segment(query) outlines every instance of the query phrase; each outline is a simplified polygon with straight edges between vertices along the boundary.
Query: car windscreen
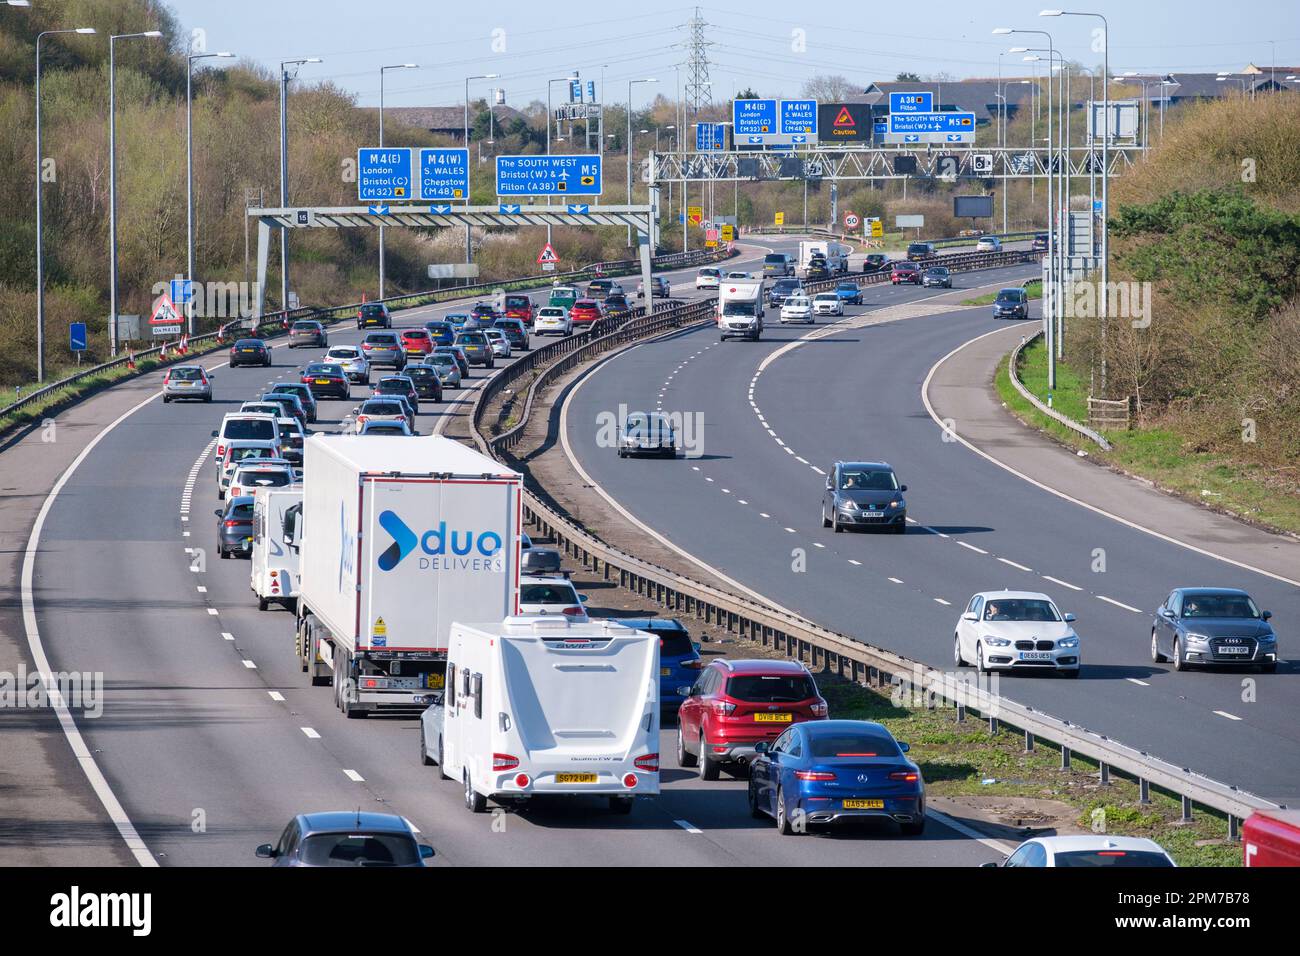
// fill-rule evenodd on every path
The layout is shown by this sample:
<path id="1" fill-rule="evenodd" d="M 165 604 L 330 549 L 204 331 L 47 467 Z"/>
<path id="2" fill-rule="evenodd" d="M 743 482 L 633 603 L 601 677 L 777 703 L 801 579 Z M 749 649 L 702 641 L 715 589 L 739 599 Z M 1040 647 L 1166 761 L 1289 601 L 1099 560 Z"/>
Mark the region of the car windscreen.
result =
<path id="1" fill-rule="evenodd" d="M 782 254 L 770 254 L 765 256 L 764 260 L 765 264 L 777 264 L 784 265 L 786 262 L 786 257 Z"/>
<path id="2" fill-rule="evenodd" d="M 448 368 L 455 367 L 456 363 L 452 355 L 446 352 L 436 352 L 427 359 L 429 363 L 440 368 Z M 407 369 L 409 375 L 411 369 Z"/>
<path id="3" fill-rule="evenodd" d="M 559 552 L 551 549 L 530 549 L 523 552 L 522 559 L 522 566 L 530 573 L 540 573 L 559 572 L 562 562 Z"/>
<path id="4" fill-rule="evenodd" d="M 297 432 L 286 432 L 281 438 L 281 446 L 288 449 L 302 449 L 304 445 L 304 438 L 302 434 Z"/>
<path id="5" fill-rule="evenodd" d="M 720 269 L 710 268 L 703 268 L 698 271 L 698 275 L 704 277 L 720 277 L 721 273 Z"/>
<path id="6" fill-rule="evenodd" d="M 1236 618 L 1257 619 L 1260 615 L 1258 608 L 1247 595 L 1200 594 L 1185 594 L 1181 615 L 1185 618 Z"/>
<path id="7" fill-rule="evenodd" d="M 889 757 L 898 756 L 901 752 L 896 742 L 890 737 L 885 735 L 852 731 L 846 732 L 810 732 L 810 746 L 812 757 L 831 758 Z"/>
<path id="8" fill-rule="evenodd" d="M 395 834 L 340 833 L 309 836 L 303 841 L 300 852 L 302 862 L 311 866 L 340 867 L 384 866 L 414 866 L 419 859 L 417 846 L 412 838 Z"/>
<path id="9" fill-rule="evenodd" d="M 1024 296 L 1024 291 L 1017 289 L 1011 290 L 1001 290 L 997 295 L 997 301 L 1002 302 L 1021 302 Z"/>
<path id="10" fill-rule="evenodd" d="M 243 502 L 233 505 L 225 515 L 225 520 L 250 521 L 254 518 L 254 507 L 252 501 L 248 502 Z"/>
<path id="11" fill-rule="evenodd" d="M 565 584 L 552 584 L 535 583 L 531 584 L 522 584 L 520 588 L 520 604 L 555 604 L 574 605 L 578 603 L 571 585 Z"/>
<path id="12" fill-rule="evenodd" d="M 366 402 L 361 409 L 361 413 L 370 416 L 406 416 L 406 410 L 403 404 L 395 402 L 387 401 L 385 402 Z"/>
<path id="13" fill-rule="evenodd" d="M 320 327 L 317 323 L 310 321 L 300 321 L 295 323 L 292 328 L 296 331 L 309 331 L 314 332 L 319 331 Z"/>
<path id="14" fill-rule="evenodd" d="M 908 254 L 913 254 L 928 255 L 931 250 L 927 244 L 915 243 L 908 246 Z"/>
<path id="15" fill-rule="evenodd" d="M 458 333 L 454 344 L 458 346 L 467 345 L 472 345 L 483 346 L 487 344 L 486 336 L 479 332 Z"/>
<path id="16" fill-rule="evenodd" d="M 689 633 L 684 631 L 654 631 L 660 636 L 660 650 L 661 656 L 692 656 L 694 652 L 694 647 L 691 641 Z"/>
<path id="17" fill-rule="evenodd" d="M 223 431 L 223 438 L 227 440 L 272 440 L 277 437 L 274 423 L 266 419 L 233 419 L 226 422 Z"/>
<path id="18" fill-rule="evenodd" d="M 201 381 L 203 378 L 203 370 L 196 367 L 177 367 L 170 370 L 170 379 L 174 381 Z"/>
<path id="19" fill-rule="evenodd" d="M 530 300 L 527 296 L 515 295 L 506 295 L 504 302 L 507 308 L 527 308 L 530 304 Z"/>
<path id="20" fill-rule="evenodd" d="M 727 681 L 726 694 L 740 701 L 756 703 L 790 703 L 805 700 L 815 695 L 811 678 L 805 675 L 734 675 Z"/>
<path id="21" fill-rule="evenodd" d="M 419 366 L 409 366 L 404 370 L 404 374 L 409 378 L 413 380 L 432 377 L 435 373 L 433 369 L 429 367 Z"/>
<path id="22" fill-rule="evenodd" d="M 366 318 L 373 317 L 378 317 L 382 318 L 384 315 L 384 307 L 381 305 L 366 305 L 361 308 L 361 315 Z"/>
<path id="23" fill-rule="evenodd" d="M 291 477 L 283 469 L 245 469 L 237 474 L 233 483 L 247 489 L 259 487 L 283 487 L 291 483 Z"/>
<path id="24" fill-rule="evenodd" d="M 254 446 L 256 447 L 239 447 L 231 448 L 228 453 L 228 462 L 238 462 L 251 459 L 276 457 L 272 448 Z"/>
<path id="25" fill-rule="evenodd" d="M 397 336 L 392 333 L 371 333 L 366 337 L 364 341 L 369 344 L 393 347 L 397 342 Z"/>
<path id="26" fill-rule="evenodd" d="M 407 435 L 406 429 L 399 424 L 374 424 L 368 423 L 364 430 L 365 435 L 374 434 Z"/>
<path id="27" fill-rule="evenodd" d="M 794 289 L 799 288 L 799 282 L 796 280 L 778 280 L 773 287 L 773 291 L 788 291 Z"/>
<path id="28" fill-rule="evenodd" d="M 840 489 L 847 490 L 891 491 L 899 489 L 895 474 L 891 471 L 877 469 L 867 470 L 856 470 L 846 469 L 841 474 Z"/>
<path id="29" fill-rule="evenodd" d="M 402 337 L 405 339 L 428 340 L 429 336 L 429 332 L 425 329 L 413 329 L 403 332 Z"/>
<path id="30" fill-rule="evenodd" d="M 307 366 L 304 370 L 304 374 L 309 375 L 321 375 L 336 376 L 341 374 L 337 366 L 329 363 L 315 363 Z"/>
<path id="31" fill-rule="evenodd" d="M 450 323 L 440 322 L 434 323 L 427 323 L 426 328 L 429 332 L 437 334 L 448 333 L 452 331 Z"/>
<path id="32" fill-rule="evenodd" d="M 352 347 L 340 347 L 331 349 L 326 353 L 329 358 L 340 359 L 354 359 L 360 356 L 359 350 Z"/>
<path id="33" fill-rule="evenodd" d="M 264 347 L 262 341 L 255 339 L 241 339 L 234 344 L 233 348 L 240 349 L 250 348 L 251 349 L 260 349 Z"/>
<path id="34" fill-rule="evenodd" d="M 1061 620 L 1055 608 L 1050 601 L 1039 599 L 1010 599 L 992 598 L 985 604 L 984 621 L 995 621 L 1056 622 Z"/>
<path id="35" fill-rule="evenodd" d="M 1151 851 L 1083 850 L 1079 851 L 1059 852 L 1054 854 L 1055 867 L 1169 867 L 1173 865 L 1165 855 Z"/>
<path id="36" fill-rule="evenodd" d="M 722 312 L 723 316 L 740 316 L 751 317 L 756 315 L 756 305 L 751 301 L 738 301 L 730 300 L 723 304 Z"/>

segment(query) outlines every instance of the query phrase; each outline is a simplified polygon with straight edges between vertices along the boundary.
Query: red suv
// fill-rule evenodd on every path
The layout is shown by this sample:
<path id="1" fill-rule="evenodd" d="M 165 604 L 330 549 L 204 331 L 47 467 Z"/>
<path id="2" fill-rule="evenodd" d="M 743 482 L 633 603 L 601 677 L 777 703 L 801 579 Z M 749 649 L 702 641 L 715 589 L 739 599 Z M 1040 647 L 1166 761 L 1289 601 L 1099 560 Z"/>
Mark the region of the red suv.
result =
<path id="1" fill-rule="evenodd" d="M 526 327 L 531 327 L 535 319 L 534 304 L 531 298 L 525 295 L 506 295 L 504 300 L 505 310 L 505 317 L 522 321 Z"/>
<path id="2" fill-rule="evenodd" d="M 891 284 L 896 285 L 902 283 L 922 284 L 922 270 L 918 263 L 910 261 L 898 261 L 892 263 L 890 276 Z"/>
<path id="3" fill-rule="evenodd" d="M 756 743 L 774 740 L 794 723 L 828 718 L 828 704 L 819 694 L 811 673 L 798 661 L 718 659 L 704 669 L 692 688 L 680 690 L 685 698 L 678 710 L 677 758 L 680 767 L 700 766 L 700 777 L 705 780 L 717 780 L 721 764 L 728 762 L 747 763 L 755 754 Z"/>
<path id="4" fill-rule="evenodd" d="M 596 301 L 588 299 L 579 299 L 570 309 L 570 318 L 574 326 L 583 325 L 589 326 L 600 320 L 603 316 L 601 307 Z"/>
<path id="5" fill-rule="evenodd" d="M 422 357 L 431 354 L 435 346 L 432 336 L 426 328 L 414 328 L 402 331 L 400 335 L 402 348 L 406 355 L 413 357 L 417 356 Z"/>

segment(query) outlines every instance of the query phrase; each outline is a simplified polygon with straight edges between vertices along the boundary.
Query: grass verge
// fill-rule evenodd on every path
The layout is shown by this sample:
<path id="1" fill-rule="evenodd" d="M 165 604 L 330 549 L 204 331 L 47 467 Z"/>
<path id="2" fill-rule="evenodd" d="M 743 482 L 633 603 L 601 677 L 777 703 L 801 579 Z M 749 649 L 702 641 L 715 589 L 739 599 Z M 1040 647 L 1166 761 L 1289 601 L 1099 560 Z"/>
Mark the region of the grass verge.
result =
<path id="1" fill-rule="evenodd" d="M 1109 453 L 1037 410 L 1011 385 L 1006 358 L 997 368 L 994 385 L 1003 403 L 1014 415 L 1068 446 L 1086 451 L 1091 457 L 1151 481 L 1162 490 L 1269 529 L 1300 534 L 1300 493 L 1280 487 L 1264 468 L 1209 452 L 1198 452 L 1187 447 L 1181 436 L 1171 428 L 1158 426 L 1103 432 L 1113 447 Z M 1057 387 L 1052 394 L 1052 407 L 1076 421 L 1086 424 L 1089 378 L 1066 364 L 1057 362 Z M 1046 355 L 1041 338 L 1022 350 L 1020 380 L 1030 392 L 1046 402 Z"/>
<path id="2" fill-rule="evenodd" d="M 970 306 L 991 305 L 996 299 L 998 293 L 990 293 L 962 301 L 961 305 Z M 1024 285 L 1030 299 L 1039 299 L 1042 295 L 1042 280 L 1033 280 Z"/>

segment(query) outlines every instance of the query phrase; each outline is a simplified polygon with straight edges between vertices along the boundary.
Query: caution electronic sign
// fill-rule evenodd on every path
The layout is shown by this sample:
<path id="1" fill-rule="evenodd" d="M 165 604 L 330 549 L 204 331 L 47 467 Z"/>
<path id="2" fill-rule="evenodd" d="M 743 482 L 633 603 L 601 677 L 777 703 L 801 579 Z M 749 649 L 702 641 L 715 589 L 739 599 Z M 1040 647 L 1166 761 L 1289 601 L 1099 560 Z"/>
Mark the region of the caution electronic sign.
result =
<path id="1" fill-rule="evenodd" d="M 818 108 L 819 139 L 823 143 L 831 142 L 842 143 L 866 143 L 872 140 L 873 122 L 872 113 L 870 104 L 856 103 L 821 103 Z"/>

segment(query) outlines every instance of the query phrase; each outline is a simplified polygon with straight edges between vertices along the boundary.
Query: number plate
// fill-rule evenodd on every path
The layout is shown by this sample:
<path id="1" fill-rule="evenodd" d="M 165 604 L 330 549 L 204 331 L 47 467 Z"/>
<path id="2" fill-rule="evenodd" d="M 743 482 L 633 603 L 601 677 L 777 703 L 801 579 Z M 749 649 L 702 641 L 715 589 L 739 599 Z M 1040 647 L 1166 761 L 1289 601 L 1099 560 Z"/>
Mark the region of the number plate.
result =
<path id="1" fill-rule="evenodd" d="M 670 676 L 671 672 L 671 668 L 661 668 L 661 676 Z"/>
<path id="2" fill-rule="evenodd" d="M 883 512 L 875 511 L 865 512 L 865 517 L 872 518 L 879 518 L 884 516 Z"/>
<path id="3" fill-rule="evenodd" d="M 1052 659 L 1052 654 L 1049 652 L 1021 652 L 1020 657 L 1021 660 L 1048 660 Z"/>
<path id="4" fill-rule="evenodd" d="M 844 809 L 884 809 L 884 801 L 881 799 L 843 799 L 843 805 Z"/>
<path id="5" fill-rule="evenodd" d="M 1251 651 L 1250 647 L 1240 646 L 1222 646 L 1217 649 L 1219 654 L 1242 655 L 1248 655 Z"/>
<path id="6" fill-rule="evenodd" d="M 561 784 L 580 783 L 597 783 L 597 774 L 593 773 L 557 773 L 555 777 L 556 782 Z"/>
<path id="7" fill-rule="evenodd" d="M 314 383 L 320 385 L 326 385 L 330 384 L 330 380 L 328 379 L 319 378 L 314 380 Z"/>
<path id="8" fill-rule="evenodd" d="M 792 714 L 788 713 L 755 713 L 754 718 L 755 722 L 783 723 L 792 721 Z"/>
<path id="9" fill-rule="evenodd" d="M 426 674 L 425 687 L 429 689 L 443 689 L 445 686 L 445 674 Z"/>

